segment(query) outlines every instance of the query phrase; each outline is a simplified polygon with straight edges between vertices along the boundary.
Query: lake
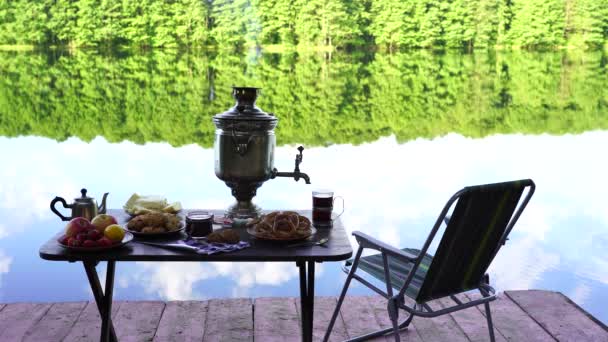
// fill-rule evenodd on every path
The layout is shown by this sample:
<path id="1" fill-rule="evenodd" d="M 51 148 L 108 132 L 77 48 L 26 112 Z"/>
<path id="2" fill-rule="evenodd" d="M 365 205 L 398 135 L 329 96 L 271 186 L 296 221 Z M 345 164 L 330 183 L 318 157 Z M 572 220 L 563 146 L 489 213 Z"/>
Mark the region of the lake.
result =
<path id="1" fill-rule="evenodd" d="M 225 208 L 233 201 L 228 187 L 215 177 L 213 152 L 214 128 L 210 117 L 232 106 L 231 85 L 262 86 L 259 107 L 278 116 L 275 166 L 281 171 L 292 171 L 297 145 L 305 145 L 302 171 L 310 174 L 312 186 L 284 178 L 267 181 L 259 190 L 254 202 L 267 209 L 287 208 L 310 209 L 312 187 L 329 187 L 345 198 L 344 224 L 349 231 L 359 230 L 400 247 L 420 247 L 442 207 L 454 192 L 467 185 L 531 177 L 537 183 L 537 192 L 490 269 L 490 281 L 499 290 L 539 288 L 560 291 L 601 320 L 608 323 L 608 212 L 606 205 L 608 162 L 604 156 L 608 140 L 608 59 L 603 52 L 513 52 L 465 54 L 419 51 L 391 54 L 371 53 L 274 54 L 252 51 L 239 56 L 219 53 L 154 51 L 146 53 L 117 52 L 112 54 L 80 51 L 0 52 L 0 149 L 3 161 L 0 171 L 0 302 L 33 301 L 68 301 L 93 299 L 81 265 L 40 260 L 38 247 L 65 225 L 48 208 L 56 194 L 71 201 L 83 186 L 98 200 L 107 191 L 110 208 L 120 208 L 132 193 L 163 195 L 187 208 Z M 117 266 L 115 299 L 175 300 L 246 296 L 295 296 L 299 294 L 298 271 L 294 264 L 260 263 L 122 263 Z M 345 278 L 338 263 L 324 263 L 318 267 L 316 294 L 337 296 Z M 363 286 L 355 285 L 349 294 L 370 294 Z"/>

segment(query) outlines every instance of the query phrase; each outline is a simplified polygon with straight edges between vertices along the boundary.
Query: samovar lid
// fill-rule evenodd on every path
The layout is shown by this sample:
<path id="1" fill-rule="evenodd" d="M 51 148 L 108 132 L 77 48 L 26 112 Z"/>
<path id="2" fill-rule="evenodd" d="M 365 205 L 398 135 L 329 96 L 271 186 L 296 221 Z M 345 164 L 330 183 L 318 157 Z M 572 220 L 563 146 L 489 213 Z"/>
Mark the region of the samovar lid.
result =
<path id="1" fill-rule="evenodd" d="M 227 124 L 233 123 L 236 121 L 240 123 L 244 121 L 254 122 L 263 126 L 258 128 L 272 129 L 275 127 L 278 120 L 272 113 L 266 113 L 256 106 L 255 102 L 259 94 L 261 88 L 251 87 L 239 87 L 233 86 L 232 94 L 236 101 L 235 105 L 225 112 L 218 114 L 213 117 L 213 121 L 218 128 L 222 128 Z"/>

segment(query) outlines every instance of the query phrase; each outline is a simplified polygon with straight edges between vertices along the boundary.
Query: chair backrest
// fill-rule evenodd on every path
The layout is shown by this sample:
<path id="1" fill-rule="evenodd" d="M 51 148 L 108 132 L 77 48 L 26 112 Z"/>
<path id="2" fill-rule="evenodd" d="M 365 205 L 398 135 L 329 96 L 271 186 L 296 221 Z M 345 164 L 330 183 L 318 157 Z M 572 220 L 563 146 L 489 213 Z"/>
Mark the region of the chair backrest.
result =
<path id="1" fill-rule="evenodd" d="M 448 201 L 433 230 L 424 248 L 427 249 L 438 227 L 455 200 L 457 202 L 416 299 L 419 303 L 433 299 L 473 289 L 478 288 L 491 262 L 501 246 L 505 243 L 507 236 L 534 192 L 535 186 L 531 179 L 467 187 L 458 192 Z M 525 187 L 529 187 L 526 197 L 521 200 Z"/>

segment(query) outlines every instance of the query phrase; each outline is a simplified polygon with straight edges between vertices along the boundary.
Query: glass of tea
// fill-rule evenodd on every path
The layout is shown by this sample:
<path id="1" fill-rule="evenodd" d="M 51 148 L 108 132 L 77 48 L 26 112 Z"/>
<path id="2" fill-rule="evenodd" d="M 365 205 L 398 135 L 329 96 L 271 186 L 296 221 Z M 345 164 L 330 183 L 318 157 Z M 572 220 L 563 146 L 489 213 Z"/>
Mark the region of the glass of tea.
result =
<path id="1" fill-rule="evenodd" d="M 334 220 L 338 218 L 344 211 L 344 199 L 340 196 L 334 196 L 334 192 L 330 190 L 316 190 L 312 192 L 312 211 L 313 225 L 318 226 L 332 226 Z M 333 209 L 334 203 L 337 198 L 341 199 L 342 205 L 342 209 L 340 213 L 336 216 L 332 218 Z"/>

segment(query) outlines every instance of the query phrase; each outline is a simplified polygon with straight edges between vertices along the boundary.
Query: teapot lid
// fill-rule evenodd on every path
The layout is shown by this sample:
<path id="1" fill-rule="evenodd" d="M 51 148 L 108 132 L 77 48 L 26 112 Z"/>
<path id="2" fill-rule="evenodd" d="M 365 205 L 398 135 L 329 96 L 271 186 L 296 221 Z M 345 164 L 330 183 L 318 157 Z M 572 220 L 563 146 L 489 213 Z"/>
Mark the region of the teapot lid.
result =
<path id="1" fill-rule="evenodd" d="M 225 112 L 218 114 L 213 117 L 213 121 L 218 128 L 230 128 L 237 124 L 242 131 L 246 123 L 251 123 L 250 130 L 257 130 L 262 129 L 267 130 L 271 130 L 276 126 L 278 119 L 271 113 L 266 113 L 256 106 L 255 102 L 260 92 L 261 88 L 251 87 L 239 87 L 233 86 L 232 94 L 236 101 L 235 105 Z"/>
<path id="2" fill-rule="evenodd" d="M 79 197 L 75 198 L 75 201 L 78 202 L 90 202 L 94 199 L 93 198 L 86 196 L 87 190 L 88 189 L 84 188 L 82 189 L 81 190 L 81 197 Z"/>

